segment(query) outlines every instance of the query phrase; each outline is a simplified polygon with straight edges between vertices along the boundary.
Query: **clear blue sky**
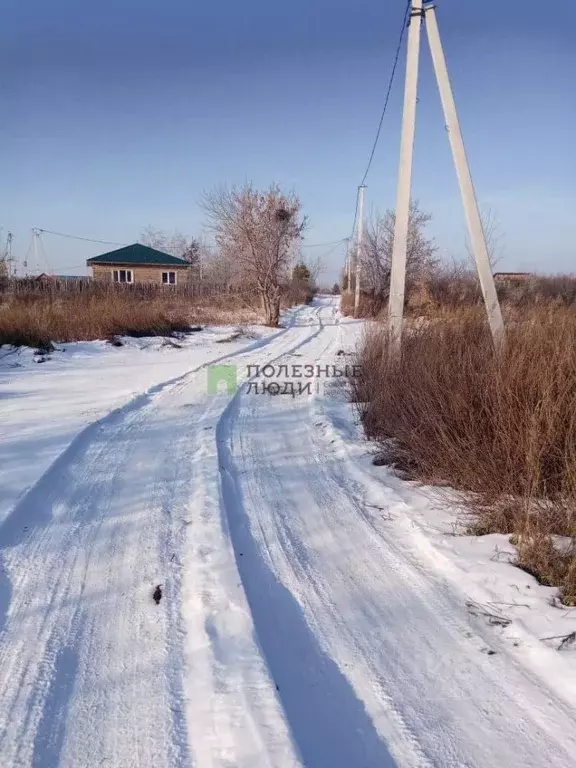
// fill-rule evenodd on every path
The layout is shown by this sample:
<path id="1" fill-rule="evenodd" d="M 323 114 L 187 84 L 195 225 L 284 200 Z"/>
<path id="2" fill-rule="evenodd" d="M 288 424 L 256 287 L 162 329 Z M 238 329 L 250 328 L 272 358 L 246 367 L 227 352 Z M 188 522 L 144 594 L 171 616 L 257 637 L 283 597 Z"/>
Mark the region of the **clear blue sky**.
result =
<path id="1" fill-rule="evenodd" d="M 21 258 L 29 246 L 31 226 L 113 241 L 132 242 L 146 225 L 198 235 L 202 229 L 199 195 L 216 184 L 252 181 L 263 186 L 274 180 L 299 192 L 310 219 L 309 243 L 345 238 L 351 226 L 355 196 L 378 121 L 405 0 L 293 0 L 289 3 L 249 0 L 243 3 L 219 0 L 101 0 L 95 4 L 68 0 L 4 0 L 0 14 L 0 226 L 15 233 L 15 254 Z M 573 0 L 508 2 L 501 0 L 438 0 L 438 17 L 479 200 L 497 213 L 503 235 L 503 269 L 576 272 L 576 45 L 576 4 Z M 434 217 L 431 229 L 445 255 L 463 255 L 464 223 L 427 44 L 424 37 L 413 194 Z M 400 125 L 402 64 L 368 185 L 367 204 L 383 209 L 394 205 Z M 86 258 L 107 249 L 45 235 L 43 242 L 52 268 L 78 274 Z M 326 280 L 335 278 L 342 254 L 340 250 L 328 258 Z"/>

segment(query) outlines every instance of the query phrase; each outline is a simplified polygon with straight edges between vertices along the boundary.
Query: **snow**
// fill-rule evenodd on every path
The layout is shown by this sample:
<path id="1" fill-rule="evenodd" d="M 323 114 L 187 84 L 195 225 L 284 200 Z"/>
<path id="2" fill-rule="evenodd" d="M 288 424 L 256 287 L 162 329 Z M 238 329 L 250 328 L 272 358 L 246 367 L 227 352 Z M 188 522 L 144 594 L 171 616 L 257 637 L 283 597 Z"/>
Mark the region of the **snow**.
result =
<path id="1" fill-rule="evenodd" d="M 68 345 L 41 366 L 25 351 L 15 369 L 0 349 L 0 458 L 2 469 L 0 544 L 0 762 L 2 766 L 264 768 L 385 768 L 389 766 L 570 766 L 576 744 L 574 654 L 539 639 L 576 630 L 576 613 L 550 605 L 554 593 L 508 563 L 513 548 L 505 538 L 453 536 L 456 505 L 434 490 L 401 481 L 389 469 L 372 465 L 373 448 L 364 440 L 339 379 L 315 380 L 314 395 L 257 395 L 247 379 L 249 366 L 346 365 L 364 325 L 340 317 L 335 299 L 326 297 L 286 314 L 283 330 L 251 329 L 259 337 L 216 343 L 233 335 L 232 329 L 208 329 L 185 339 L 180 350 L 153 340 L 133 340 L 118 349 L 99 342 Z M 206 392 L 206 365 L 215 360 L 237 365 L 241 386 L 236 394 Z M 164 593 L 158 606 L 151 597 L 158 584 Z"/>
<path id="2" fill-rule="evenodd" d="M 233 351 L 255 345 L 272 333 L 269 328 L 248 328 L 241 337 L 231 342 L 226 341 L 239 329 L 224 326 L 190 334 L 183 339 L 145 338 L 122 338 L 123 347 L 116 347 L 104 341 L 58 344 L 54 352 L 46 356 L 37 355 L 34 350 L 0 347 L 0 464 L 2 471 L 0 490 L 0 523 L 16 501 L 51 465 L 82 429 L 138 397 L 150 392 L 152 388 L 171 380 Z"/>

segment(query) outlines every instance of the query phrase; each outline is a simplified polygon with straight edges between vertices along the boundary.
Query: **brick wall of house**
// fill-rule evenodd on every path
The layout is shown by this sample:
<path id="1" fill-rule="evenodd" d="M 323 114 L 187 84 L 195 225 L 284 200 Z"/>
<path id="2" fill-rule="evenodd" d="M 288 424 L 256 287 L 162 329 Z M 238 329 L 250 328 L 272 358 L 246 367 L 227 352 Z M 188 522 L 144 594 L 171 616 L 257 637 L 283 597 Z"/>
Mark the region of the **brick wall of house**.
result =
<path id="1" fill-rule="evenodd" d="M 147 283 L 162 284 L 162 272 L 169 271 L 173 271 L 177 272 L 176 283 L 182 283 L 187 280 L 189 268 L 172 265 L 167 267 L 157 266 L 138 266 L 128 265 L 124 266 L 120 265 L 115 266 L 103 265 L 91 265 L 92 272 L 94 280 L 112 281 L 113 277 L 113 270 L 118 269 L 131 269 L 133 273 L 133 283 Z"/>

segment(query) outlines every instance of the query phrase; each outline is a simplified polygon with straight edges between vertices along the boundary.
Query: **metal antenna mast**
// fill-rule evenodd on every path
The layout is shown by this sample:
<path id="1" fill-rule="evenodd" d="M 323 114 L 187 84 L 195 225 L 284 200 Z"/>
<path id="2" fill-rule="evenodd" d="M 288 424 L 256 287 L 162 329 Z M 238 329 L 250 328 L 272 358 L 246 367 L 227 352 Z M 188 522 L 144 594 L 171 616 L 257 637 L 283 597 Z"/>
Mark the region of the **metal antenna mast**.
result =
<path id="1" fill-rule="evenodd" d="M 504 341 L 504 326 L 491 268 L 485 236 L 457 114 L 455 103 L 439 33 L 434 4 L 412 0 L 408 41 L 407 62 L 395 225 L 390 288 L 389 315 L 390 350 L 392 355 L 399 356 L 401 349 L 407 249 L 409 226 L 412 170 L 416 112 L 419 56 L 421 27 L 425 23 L 446 124 L 465 214 L 469 237 L 472 247 L 494 344 L 497 350 L 502 348 Z"/>
<path id="2" fill-rule="evenodd" d="M 13 236 L 12 232 L 7 232 L 6 249 L 6 261 L 7 265 L 8 277 L 12 277 L 15 276 L 15 269 L 13 265 L 14 260 L 13 257 L 12 248 Z"/>
<path id="3" fill-rule="evenodd" d="M 33 238 L 33 243 L 34 265 L 34 273 L 37 277 L 39 274 L 39 247 L 38 249 L 40 234 L 40 229 L 36 228 L 32 228 Z"/>

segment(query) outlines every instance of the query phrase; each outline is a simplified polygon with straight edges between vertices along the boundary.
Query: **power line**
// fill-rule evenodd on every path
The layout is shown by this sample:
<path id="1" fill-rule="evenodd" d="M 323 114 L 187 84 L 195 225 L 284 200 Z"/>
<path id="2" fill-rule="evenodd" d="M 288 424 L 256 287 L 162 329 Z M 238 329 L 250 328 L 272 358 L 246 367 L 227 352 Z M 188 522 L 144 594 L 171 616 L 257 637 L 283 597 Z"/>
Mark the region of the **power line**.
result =
<path id="1" fill-rule="evenodd" d="M 402 27 L 395 56 L 384 104 L 380 118 L 376 136 L 370 154 L 367 166 L 360 185 L 358 186 L 364 186 L 370 170 L 379 140 L 384 119 L 386 114 L 400 56 L 404 36 L 407 25 L 412 4 L 412 0 L 408 0 L 403 20 Z"/>
<path id="2" fill-rule="evenodd" d="M 320 243 L 309 244 L 305 244 L 300 247 L 307 248 L 326 247 L 334 245 L 339 245 L 347 239 L 343 238 L 338 240 L 328 242 Z"/>
<path id="3" fill-rule="evenodd" d="M 86 268 L 86 264 L 85 262 L 81 264 L 72 265 L 60 266 L 55 267 L 58 271 L 67 270 L 71 270 L 83 268 Z"/>
<path id="4" fill-rule="evenodd" d="M 354 234 L 356 227 L 358 212 L 359 200 L 359 196 L 357 193 L 356 197 L 356 201 L 354 217 L 351 234 L 349 238 L 348 238 L 350 242 L 353 241 L 354 235 Z"/>
<path id="5" fill-rule="evenodd" d="M 125 246 L 129 244 L 124 243 L 94 239 L 64 233 L 38 228 L 37 229 L 38 232 L 76 240 L 107 245 Z"/>
<path id="6" fill-rule="evenodd" d="M 346 240 L 341 240 L 333 247 L 326 252 L 321 254 L 319 258 L 321 259 L 326 258 L 336 251 L 339 247 L 341 244 L 346 242 Z"/>
<path id="7" fill-rule="evenodd" d="M 349 242 L 353 241 L 355 231 L 358 217 L 360 190 L 364 186 L 371 168 L 380 137 L 385 116 L 387 111 L 392 89 L 394 82 L 400 56 L 403 41 L 409 18 L 412 5 L 412 0 L 408 0 L 404 14 L 401 30 L 396 51 L 383 107 L 380 117 L 379 123 L 366 168 L 357 192 L 355 210 L 351 233 L 349 238 Z"/>

